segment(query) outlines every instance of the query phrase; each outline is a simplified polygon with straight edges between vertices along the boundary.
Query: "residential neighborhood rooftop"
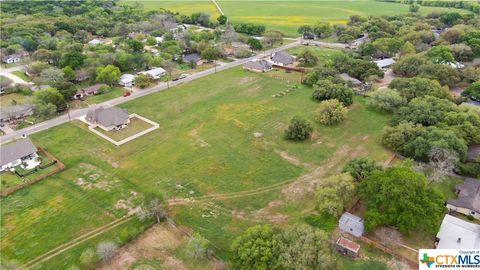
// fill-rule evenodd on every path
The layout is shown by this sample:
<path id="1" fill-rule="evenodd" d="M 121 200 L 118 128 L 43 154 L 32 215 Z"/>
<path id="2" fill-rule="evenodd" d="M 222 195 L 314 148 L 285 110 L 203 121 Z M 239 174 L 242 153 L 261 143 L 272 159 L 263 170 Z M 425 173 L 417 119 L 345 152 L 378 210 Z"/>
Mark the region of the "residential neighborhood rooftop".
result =
<path id="1" fill-rule="evenodd" d="M 36 148 L 32 141 L 28 138 L 24 138 L 26 139 L 21 139 L 12 143 L 7 144 L 0 147 L 0 167 L 11 162 L 19 159 L 37 152 Z"/>
<path id="2" fill-rule="evenodd" d="M 344 213 L 343 213 L 339 221 L 339 228 L 343 231 L 347 232 L 355 236 L 360 237 L 364 232 L 364 224 L 363 220 L 359 217 L 347 212 L 346 212 Z"/>
<path id="3" fill-rule="evenodd" d="M 294 59 L 294 57 L 288 53 L 283 51 L 278 51 L 280 52 L 276 52 L 272 57 L 272 61 L 278 63 L 284 64 L 285 65 L 293 63 Z"/>
<path id="4" fill-rule="evenodd" d="M 93 123 L 98 123 L 98 124 L 106 127 L 113 126 L 121 125 L 125 123 L 129 118 L 129 113 L 125 109 L 121 109 L 116 107 L 105 108 L 100 106 L 99 108 L 89 111 L 86 116 L 86 120 Z"/>
<path id="5" fill-rule="evenodd" d="M 480 213 L 480 181 L 472 178 L 466 178 L 463 184 L 459 184 L 454 187 L 458 191 L 458 195 L 457 199 L 448 199 L 448 204 L 455 205 L 453 206 L 460 207 L 470 209 Z"/>
<path id="6" fill-rule="evenodd" d="M 255 60 L 249 61 L 244 64 L 244 67 L 251 69 L 260 70 L 266 70 L 271 68 L 273 66 L 267 61 L 262 59 L 260 60 Z"/>
<path id="7" fill-rule="evenodd" d="M 350 240 L 343 237 L 339 237 L 339 238 L 336 243 L 336 244 L 353 252 L 357 254 L 360 249 L 360 245 Z"/>
<path id="8" fill-rule="evenodd" d="M 468 222 L 453 216 L 447 214 L 444 218 L 441 225 L 439 232 L 437 234 L 438 243 L 437 245 L 437 249 L 476 249 L 480 248 L 480 225 L 474 224 Z"/>

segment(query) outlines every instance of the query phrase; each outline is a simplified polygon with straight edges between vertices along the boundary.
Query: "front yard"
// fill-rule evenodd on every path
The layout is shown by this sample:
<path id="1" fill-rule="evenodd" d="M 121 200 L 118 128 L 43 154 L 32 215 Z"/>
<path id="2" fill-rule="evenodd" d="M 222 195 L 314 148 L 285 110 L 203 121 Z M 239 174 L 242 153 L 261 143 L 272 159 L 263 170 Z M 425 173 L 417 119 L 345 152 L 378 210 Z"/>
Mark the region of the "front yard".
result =
<path id="1" fill-rule="evenodd" d="M 107 136 L 116 141 L 120 141 L 132 136 L 140 132 L 150 128 L 154 126 L 153 125 L 137 117 L 132 117 L 129 124 L 124 128 L 120 130 L 108 131 L 106 131 L 98 127 L 95 128 L 95 130 Z"/>

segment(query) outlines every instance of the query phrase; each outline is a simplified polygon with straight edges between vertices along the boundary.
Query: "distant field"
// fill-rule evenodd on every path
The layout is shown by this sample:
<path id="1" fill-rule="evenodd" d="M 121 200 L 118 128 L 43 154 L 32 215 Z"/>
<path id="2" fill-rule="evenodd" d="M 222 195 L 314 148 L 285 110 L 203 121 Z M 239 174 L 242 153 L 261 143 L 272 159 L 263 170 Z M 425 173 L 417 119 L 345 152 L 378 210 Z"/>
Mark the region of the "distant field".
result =
<path id="1" fill-rule="evenodd" d="M 392 154 L 380 144 L 381 131 L 390 117 L 367 107 L 365 98 L 356 97 L 345 122 L 338 126 L 330 127 L 314 124 L 315 132 L 311 140 L 303 143 L 288 142 L 284 138 L 284 131 L 293 115 L 300 115 L 313 122 L 318 103 L 311 100 L 311 88 L 299 84 L 300 74 L 281 71 L 259 74 L 236 68 L 180 85 L 168 90 L 137 99 L 120 106 L 160 124 L 160 128 L 124 145 L 117 147 L 87 130 L 80 122 L 73 122 L 34 134 L 32 138 L 36 145 L 44 148 L 65 163 L 66 170 L 2 199 L 1 249 L 2 259 L 13 259 L 24 263 L 60 245 L 126 214 L 128 209 L 139 204 L 146 193 L 163 194 L 166 199 L 195 197 L 223 193 L 248 192 L 222 199 L 214 199 L 192 204 L 172 206 L 169 212 L 178 223 L 204 235 L 220 248 L 219 255 L 228 259 L 231 240 L 249 226 L 263 222 L 290 224 L 303 221 L 306 215 L 315 214 L 312 197 L 299 195 L 290 202 L 285 199 L 282 185 L 296 181 L 301 175 L 309 174 L 315 180 L 338 171 L 345 162 L 356 155 L 367 155 L 380 162 L 385 160 Z M 79 255 L 88 247 L 92 248 L 102 239 L 123 242 L 142 229 L 143 225 L 135 219 L 110 232 L 86 242 L 41 265 L 39 269 L 66 269 L 72 265 L 79 265 Z M 294 85 L 299 87 L 279 99 L 271 96 L 285 91 Z M 298 188 L 302 189 L 310 183 L 298 182 Z M 263 132 L 263 137 L 255 139 L 254 132 Z M 328 58 L 330 51 L 322 55 Z M 298 193 L 285 191 L 290 195 Z"/>
<path id="2" fill-rule="evenodd" d="M 135 1 L 127 0 L 123 0 L 120 2 L 129 4 L 138 3 L 142 4 L 147 10 L 153 10 L 161 8 L 164 8 L 173 12 L 177 12 L 181 14 L 189 15 L 193 13 L 201 12 L 205 12 L 210 14 L 215 21 L 220 14 L 213 3 L 209 0 L 193 0 L 195 1 L 189 0 L 165 1 L 151 0 Z"/>
<path id="3" fill-rule="evenodd" d="M 240 1 L 236 0 L 218 0 L 220 6 L 227 16 L 234 22 L 251 22 L 265 25 L 267 28 L 279 30 L 290 36 L 296 36 L 298 26 L 305 24 L 312 24 L 318 21 L 327 21 L 333 24 L 345 23 L 351 15 L 375 16 L 404 14 L 408 13 L 409 6 L 402 4 L 381 2 L 364 0 L 362 1 L 325 1 L 321 0 L 305 1 L 275 1 L 261 0 L 257 1 L 245 0 Z M 420 14 L 427 14 L 434 11 L 447 11 L 447 8 L 427 7 L 420 7 Z M 468 11 L 454 9 L 457 11 L 463 13 Z"/>

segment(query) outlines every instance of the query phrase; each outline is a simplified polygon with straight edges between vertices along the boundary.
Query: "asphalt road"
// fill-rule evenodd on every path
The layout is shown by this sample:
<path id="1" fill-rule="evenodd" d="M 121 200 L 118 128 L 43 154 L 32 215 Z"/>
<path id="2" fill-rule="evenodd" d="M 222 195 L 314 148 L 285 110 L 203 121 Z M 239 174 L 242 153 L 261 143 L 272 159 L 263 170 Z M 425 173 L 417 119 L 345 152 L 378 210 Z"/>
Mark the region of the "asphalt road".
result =
<path id="1" fill-rule="evenodd" d="M 102 103 L 92 105 L 88 108 L 79 109 L 71 111 L 67 114 L 62 115 L 57 117 L 34 125 L 23 129 L 17 130 L 11 133 L 3 135 L 0 139 L 0 144 L 20 137 L 23 135 L 29 135 L 55 126 L 63 124 L 86 114 L 90 110 L 102 106 L 114 106 L 141 97 L 164 90 L 182 83 L 189 82 L 199 78 L 213 74 L 217 72 L 242 65 L 246 62 L 255 59 L 262 58 L 267 55 L 271 54 L 275 52 L 289 49 L 299 45 L 301 41 L 295 41 L 295 42 L 281 46 L 277 48 L 265 51 L 249 58 L 241 59 L 228 63 L 223 63 L 215 68 L 211 68 L 191 75 L 183 79 L 167 83 L 163 82 L 152 87 L 131 93 L 133 95 L 126 97 L 120 97 L 112 99 Z"/>

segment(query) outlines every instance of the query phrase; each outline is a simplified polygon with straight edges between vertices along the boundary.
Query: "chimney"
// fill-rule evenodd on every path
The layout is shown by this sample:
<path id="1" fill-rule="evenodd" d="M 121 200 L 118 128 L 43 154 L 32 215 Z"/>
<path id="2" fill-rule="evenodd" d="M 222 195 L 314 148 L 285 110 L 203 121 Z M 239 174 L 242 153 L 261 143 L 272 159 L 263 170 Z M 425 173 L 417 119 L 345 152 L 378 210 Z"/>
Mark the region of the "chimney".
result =
<path id="1" fill-rule="evenodd" d="M 460 236 L 457 240 L 457 243 L 461 243 L 461 239 Z"/>

